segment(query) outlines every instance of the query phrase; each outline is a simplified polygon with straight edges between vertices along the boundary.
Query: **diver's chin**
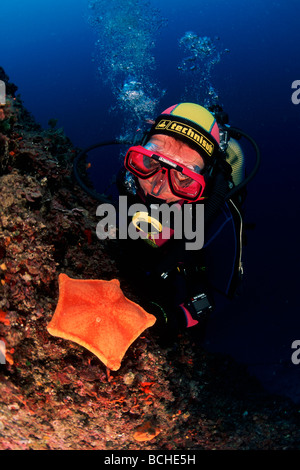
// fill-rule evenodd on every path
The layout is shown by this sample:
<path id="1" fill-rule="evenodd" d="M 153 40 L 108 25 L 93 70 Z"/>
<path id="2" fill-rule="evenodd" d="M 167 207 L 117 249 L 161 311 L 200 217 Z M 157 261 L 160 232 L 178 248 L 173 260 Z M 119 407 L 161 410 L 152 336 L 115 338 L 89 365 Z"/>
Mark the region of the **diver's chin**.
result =
<path id="1" fill-rule="evenodd" d="M 147 193 L 146 196 L 146 201 L 149 205 L 152 204 L 164 204 L 168 202 L 166 200 L 155 195 L 153 195 L 149 193 Z"/>
<path id="2" fill-rule="evenodd" d="M 145 201 L 147 206 L 148 204 L 148 208 L 151 204 L 161 205 L 162 204 L 166 204 L 171 205 L 180 202 L 181 200 L 177 198 L 173 200 L 174 199 L 163 198 L 157 197 L 159 196 L 154 196 L 153 194 L 147 193 L 145 196 Z"/>

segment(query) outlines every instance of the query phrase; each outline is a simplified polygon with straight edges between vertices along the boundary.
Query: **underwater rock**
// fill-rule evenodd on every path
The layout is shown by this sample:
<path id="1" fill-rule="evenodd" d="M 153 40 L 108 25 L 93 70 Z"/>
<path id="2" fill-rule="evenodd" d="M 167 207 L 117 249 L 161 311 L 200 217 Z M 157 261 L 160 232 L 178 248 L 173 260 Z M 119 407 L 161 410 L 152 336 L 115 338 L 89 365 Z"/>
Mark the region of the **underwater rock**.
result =
<path id="1" fill-rule="evenodd" d="M 160 430 L 156 427 L 154 425 L 151 421 L 145 421 L 142 425 L 138 426 L 133 434 L 134 441 L 135 440 L 139 442 L 143 442 L 151 440 L 155 438 L 160 432 Z"/>

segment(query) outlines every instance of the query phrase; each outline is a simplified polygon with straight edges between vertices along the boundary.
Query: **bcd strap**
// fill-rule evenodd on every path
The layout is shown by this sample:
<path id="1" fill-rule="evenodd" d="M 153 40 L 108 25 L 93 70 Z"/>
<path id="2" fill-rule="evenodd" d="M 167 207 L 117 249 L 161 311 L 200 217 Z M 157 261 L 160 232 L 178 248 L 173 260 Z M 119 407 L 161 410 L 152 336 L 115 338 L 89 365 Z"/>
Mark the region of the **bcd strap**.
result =
<path id="1" fill-rule="evenodd" d="M 232 169 L 229 163 L 228 164 L 225 160 L 221 160 L 218 165 L 219 169 L 212 178 L 211 186 L 210 191 L 210 195 L 207 200 L 205 204 L 205 224 L 209 225 L 213 220 L 217 213 L 221 208 L 224 204 L 226 197 L 230 190 L 231 175 Z"/>

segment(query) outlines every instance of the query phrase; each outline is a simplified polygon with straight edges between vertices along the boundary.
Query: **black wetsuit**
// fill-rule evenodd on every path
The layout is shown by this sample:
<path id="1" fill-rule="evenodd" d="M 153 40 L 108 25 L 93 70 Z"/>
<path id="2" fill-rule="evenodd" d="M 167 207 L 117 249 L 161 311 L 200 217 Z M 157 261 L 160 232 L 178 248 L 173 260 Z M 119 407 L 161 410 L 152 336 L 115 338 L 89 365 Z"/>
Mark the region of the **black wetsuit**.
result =
<path id="1" fill-rule="evenodd" d="M 168 321 L 169 325 L 179 324 L 183 327 L 187 321 L 186 315 L 182 315 L 183 306 L 188 304 L 191 299 L 201 293 L 207 295 L 211 306 L 214 302 L 214 291 L 218 291 L 229 297 L 233 297 L 241 272 L 241 219 L 237 201 L 225 201 L 222 195 L 216 203 L 210 205 L 206 202 L 204 206 L 205 217 L 204 222 L 205 233 L 203 249 L 197 250 L 186 250 L 186 238 L 176 239 L 172 238 L 159 247 L 154 247 L 142 239 L 122 241 L 122 260 L 124 271 L 144 302 L 145 308 Z M 128 199 L 128 205 L 139 202 L 148 204 L 154 200 L 147 201 L 139 187 L 138 180 L 126 170 L 121 170 L 118 176 L 118 186 L 120 195 L 126 195 Z M 223 187 L 228 188 L 228 183 L 222 178 Z M 203 317 L 208 315 L 206 310 Z M 199 320 L 199 316 L 193 316 Z"/>

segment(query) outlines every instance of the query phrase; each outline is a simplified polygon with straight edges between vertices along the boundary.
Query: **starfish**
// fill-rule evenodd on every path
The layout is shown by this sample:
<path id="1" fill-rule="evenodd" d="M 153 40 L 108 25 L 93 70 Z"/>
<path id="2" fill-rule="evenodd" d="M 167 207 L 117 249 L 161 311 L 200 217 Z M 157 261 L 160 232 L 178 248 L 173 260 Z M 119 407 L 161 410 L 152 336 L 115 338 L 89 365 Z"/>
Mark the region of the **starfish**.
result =
<path id="1" fill-rule="evenodd" d="M 72 279 L 65 274 L 59 274 L 59 297 L 56 309 L 47 329 L 51 335 L 76 342 L 93 353 L 111 370 L 119 370 L 121 362 L 128 348 L 145 329 L 153 325 L 157 318 L 145 311 L 142 307 L 125 297 L 121 289 L 119 280 L 113 279 L 109 281 L 101 280 L 94 280 Z"/>

